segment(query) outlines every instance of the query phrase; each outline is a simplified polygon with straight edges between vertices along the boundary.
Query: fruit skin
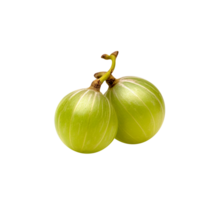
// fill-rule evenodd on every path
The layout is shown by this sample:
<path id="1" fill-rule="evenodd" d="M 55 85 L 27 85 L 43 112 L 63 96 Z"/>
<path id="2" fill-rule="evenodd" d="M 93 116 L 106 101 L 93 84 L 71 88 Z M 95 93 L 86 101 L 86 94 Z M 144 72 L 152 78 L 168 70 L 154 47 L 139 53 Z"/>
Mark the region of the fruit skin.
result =
<path id="1" fill-rule="evenodd" d="M 116 79 L 116 83 L 111 87 L 108 90 L 105 95 L 111 102 L 114 107 L 117 114 L 119 124 L 116 139 L 122 142 L 130 144 L 136 144 L 144 142 L 151 138 L 157 133 L 161 126 L 163 122 L 165 114 L 165 106 L 163 98 L 161 94 L 157 88 L 151 83 L 141 78 L 135 77 L 123 77 L 119 79 Z"/>
<path id="2" fill-rule="evenodd" d="M 116 135 L 118 127 L 118 122 L 115 110 L 107 98 L 101 93 L 92 89 L 83 89 L 72 92 L 63 98 L 59 104 L 56 110 L 55 117 L 55 126 L 58 134 L 63 143 L 73 150 L 82 153 L 92 153 L 100 151 L 106 147 L 112 142 Z"/>

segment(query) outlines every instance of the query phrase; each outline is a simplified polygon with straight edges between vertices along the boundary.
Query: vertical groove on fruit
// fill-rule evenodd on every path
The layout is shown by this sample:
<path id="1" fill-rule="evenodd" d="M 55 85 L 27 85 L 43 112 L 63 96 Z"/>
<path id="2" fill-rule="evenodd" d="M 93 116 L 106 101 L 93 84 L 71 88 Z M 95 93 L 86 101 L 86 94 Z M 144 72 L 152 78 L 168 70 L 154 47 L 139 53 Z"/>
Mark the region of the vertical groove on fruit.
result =
<path id="1" fill-rule="evenodd" d="M 132 83 L 139 86 L 143 88 L 153 95 L 159 103 L 161 107 L 163 113 L 164 113 L 164 109 L 161 102 L 160 101 L 154 93 L 152 92 L 147 88 L 146 87 L 135 82 L 130 80 L 124 80 L 120 82 L 127 82 Z"/>
<path id="2" fill-rule="evenodd" d="M 121 129 L 120 127 L 117 129 L 121 130 L 121 132 L 127 133 L 125 134 L 127 135 L 132 139 L 134 140 L 132 141 L 135 141 L 135 137 L 134 137 L 129 133 L 127 132 L 123 129 Z"/>
<path id="3" fill-rule="evenodd" d="M 130 112 L 129 114 L 129 112 L 126 108 L 120 101 L 115 91 L 114 90 L 113 88 L 113 94 L 115 95 L 119 102 L 127 113 L 133 118 L 136 123 L 140 128 L 146 137 L 147 137 L 146 133 L 145 132 L 141 126 L 137 121 L 131 114 Z"/>
<path id="4" fill-rule="evenodd" d="M 86 89 L 81 89 L 77 91 L 69 98 L 69 100 L 74 96 L 80 92 Z"/>
<path id="5" fill-rule="evenodd" d="M 109 111 L 109 117 L 107 125 L 103 135 L 101 139 L 94 148 L 94 151 L 96 149 L 103 140 L 107 131 L 109 123 L 110 123 L 111 112 L 111 108 L 110 103 L 107 97 L 106 98 L 106 99 L 108 103 L 109 108 L 108 113 Z"/>
<path id="6" fill-rule="evenodd" d="M 123 84 L 122 83 L 118 83 L 119 85 L 127 89 L 128 90 L 138 98 L 148 110 L 150 113 L 153 120 L 154 126 L 154 133 L 155 131 L 155 120 L 151 111 L 148 107 L 142 100 L 142 99 L 139 98 L 134 92 L 135 91 L 133 91 L 127 87 Z"/>
<path id="7" fill-rule="evenodd" d="M 92 104 L 88 118 L 90 118 L 90 116 L 92 112 L 94 104 L 96 98 L 97 92 L 95 92 L 95 93 Z M 81 150 L 82 152 L 83 150 L 86 139 L 88 131 L 87 133 L 86 131 L 85 136 L 83 142 L 83 144 Z M 88 121 L 88 125 L 89 127 L 89 123 Z"/>
<path id="8" fill-rule="evenodd" d="M 77 103 L 72 113 L 71 120 L 70 118 L 69 132 L 69 140 L 72 147 L 73 147 L 71 139 L 71 122 L 74 115 L 76 109 L 78 105 L 82 99 L 86 94 L 86 93 L 90 91 L 88 89 L 80 98 Z"/>

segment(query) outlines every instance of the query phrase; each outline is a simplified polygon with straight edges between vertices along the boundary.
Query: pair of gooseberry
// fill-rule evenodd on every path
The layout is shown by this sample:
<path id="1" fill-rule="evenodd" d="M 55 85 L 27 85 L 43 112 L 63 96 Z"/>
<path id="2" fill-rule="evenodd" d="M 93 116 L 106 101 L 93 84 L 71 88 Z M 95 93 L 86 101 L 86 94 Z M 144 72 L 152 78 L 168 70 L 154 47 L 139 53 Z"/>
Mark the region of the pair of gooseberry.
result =
<path id="1" fill-rule="evenodd" d="M 115 138 L 122 142 L 130 144 L 136 144 L 144 142 L 153 137 L 159 130 L 163 122 L 165 114 L 165 106 L 163 98 L 158 89 L 151 83 L 141 78 L 129 76 L 117 79 L 112 76 L 112 73 L 115 67 L 115 62 L 118 55 L 118 50 L 110 55 L 104 54 L 101 58 L 112 60 L 111 68 L 106 72 L 99 72 L 94 75 L 97 80 L 94 80 L 89 88 L 77 90 L 66 95 L 61 101 L 57 107 L 55 115 L 55 122 L 56 130 L 63 143 L 73 150 L 82 153 L 95 153 L 107 147 Z M 107 91 L 104 95 L 100 92 L 100 87 L 105 80 L 110 88 Z"/>

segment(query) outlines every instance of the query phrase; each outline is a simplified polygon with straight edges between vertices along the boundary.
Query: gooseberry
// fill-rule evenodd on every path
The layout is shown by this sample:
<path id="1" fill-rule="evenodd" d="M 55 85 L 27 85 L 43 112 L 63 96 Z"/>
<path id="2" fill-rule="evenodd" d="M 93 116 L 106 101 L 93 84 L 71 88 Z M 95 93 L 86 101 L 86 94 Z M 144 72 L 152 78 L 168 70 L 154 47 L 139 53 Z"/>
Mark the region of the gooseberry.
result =
<path id="1" fill-rule="evenodd" d="M 167 117 L 167 103 L 165 98 L 162 92 L 158 86 L 154 83 L 147 79 L 143 77 L 135 76 L 131 75 L 118 77 L 114 76 L 115 69 L 118 62 L 118 58 L 121 51 L 117 50 L 117 51 L 106 54 L 105 53 L 99 56 L 99 58 L 105 61 L 111 60 L 110 65 L 111 70 L 109 75 L 106 79 L 107 89 L 103 92 L 108 98 L 111 102 L 117 114 L 118 122 L 118 129 L 116 139 L 117 142 L 127 145 L 138 145 L 146 143 L 150 141 L 158 135 L 163 128 L 165 124 Z M 106 72 L 97 72 L 94 74 L 94 78 L 105 77 Z"/>
<path id="2" fill-rule="evenodd" d="M 117 114 L 118 120 L 118 131 L 116 137 L 116 139 L 122 142 L 130 144 L 136 144 L 144 142 L 151 138 L 157 133 L 161 126 L 163 122 L 165 114 L 165 107 L 164 100 L 160 92 L 153 84 L 146 80 L 141 78 L 129 76 L 118 79 L 114 78 L 111 74 L 110 76 L 106 81 L 110 88 L 106 91 L 105 96 L 109 99 L 113 106 Z M 97 78 L 100 78 L 106 72 L 100 72 L 93 75 Z"/>
<path id="3" fill-rule="evenodd" d="M 55 125 L 58 135 L 64 144 L 68 146 L 72 150 L 82 153 L 92 153 L 97 152 L 107 147 L 114 139 L 116 135 L 118 127 L 118 122 L 115 110 L 110 102 L 107 97 L 103 95 L 100 91 L 101 84 L 110 76 L 115 66 L 115 60 L 119 52 L 114 52 L 108 57 L 113 60 L 110 70 L 104 74 L 101 78 L 94 80 L 89 88 L 77 90 L 65 96 L 61 101 L 57 107 L 55 114 Z"/>

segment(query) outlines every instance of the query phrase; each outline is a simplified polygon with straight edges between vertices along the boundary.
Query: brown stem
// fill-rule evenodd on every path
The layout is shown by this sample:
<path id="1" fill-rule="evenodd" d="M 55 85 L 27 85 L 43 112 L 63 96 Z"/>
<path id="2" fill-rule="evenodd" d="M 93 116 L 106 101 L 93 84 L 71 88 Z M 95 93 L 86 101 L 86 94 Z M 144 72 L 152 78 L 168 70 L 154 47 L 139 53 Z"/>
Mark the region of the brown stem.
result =
<path id="1" fill-rule="evenodd" d="M 111 88 L 120 81 L 118 80 L 120 79 L 116 79 L 113 75 L 110 75 L 108 79 L 106 81 L 107 85 L 108 83 L 109 88 Z M 96 79 L 97 77 L 97 80 L 105 74 L 107 72 L 97 72 L 99 73 L 95 73 L 94 76 Z"/>
<path id="2" fill-rule="evenodd" d="M 110 60 L 109 54 L 116 56 L 116 58 L 120 58 L 119 57 L 121 53 L 121 51 L 119 50 L 114 50 L 109 53 L 102 53 L 99 55 L 99 59 L 105 60 L 106 61 Z"/>
<path id="3" fill-rule="evenodd" d="M 106 72 L 105 72 L 98 77 L 98 79 L 94 80 L 89 88 L 94 90 L 96 91 L 100 91 L 100 88 L 102 84 L 105 80 L 108 80 L 106 79 L 110 77 L 113 75 L 111 75 L 115 67 L 115 62 L 118 55 L 118 51 L 117 51 L 113 52 L 113 53 L 109 55 L 105 54 L 104 53 L 101 57 L 105 59 L 110 59 L 112 60 L 112 64 L 110 69 Z"/>
<path id="4" fill-rule="evenodd" d="M 102 83 L 101 83 L 99 79 L 97 79 L 92 82 L 90 87 L 88 88 L 91 89 L 92 89 L 96 91 L 100 92 L 100 88 Z"/>

